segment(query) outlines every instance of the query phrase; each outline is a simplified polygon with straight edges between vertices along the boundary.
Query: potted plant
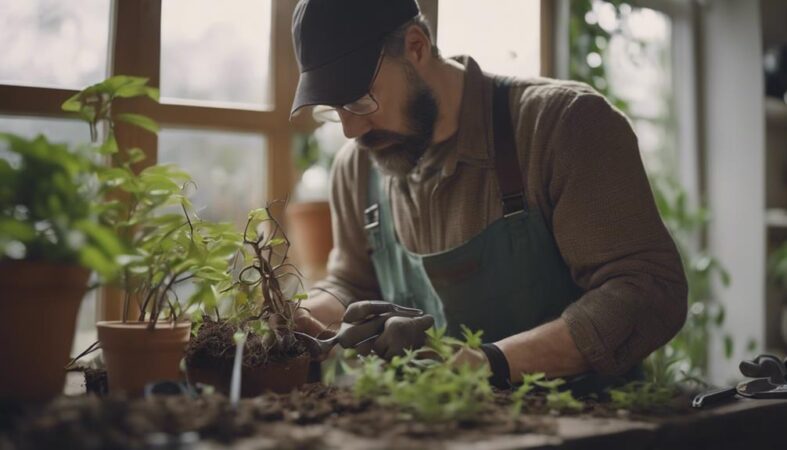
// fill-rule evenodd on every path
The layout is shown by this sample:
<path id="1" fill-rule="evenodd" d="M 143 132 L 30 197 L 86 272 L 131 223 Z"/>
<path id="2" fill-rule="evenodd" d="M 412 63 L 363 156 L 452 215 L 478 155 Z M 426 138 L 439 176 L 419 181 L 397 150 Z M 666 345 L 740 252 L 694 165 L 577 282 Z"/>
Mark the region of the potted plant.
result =
<path id="1" fill-rule="evenodd" d="M 346 142 L 339 124 L 327 122 L 316 129 L 312 134 L 302 135 L 297 139 L 295 161 L 301 175 L 295 190 L 295 202 L 288 205 L 287 212 L 287 227 L 291 236 L 293 236 L 295 258 L 309 280 L 323 278 L 329 254 L 333 246 L 330 210 L 328 198 L 329 186 L 329 174 L 335 154 Z"/>
<path id="2" fill-rule="evenodd" d="M 302 287 L 299 272 L 288 260 L 289 240 L 277 221 L 270 213 L 270 206 L 250 212 L 243 236 L 243 246 L 236 258 L 240 263 L 231 282 L 219 284 L 220 296 L 209 299 L 201 304 L 202 313 L 195 317 L 194 337 L 189 344 L 185 360 L 189 381 L 213 385 L 221 392 L 229 394 L 237 342 L 242 346 L 241 395 L 245 397 L 258 395 L 265 391 L 287 392 L 306 382 L 310 358 L 305 346 L 294 335 L 294 314 L 306 294 L 299 292 Z M 238 332 L 243 338 L 236 339 Z"/>
<path id="3" fill-rule="evenodd" d="M 96 178 L 96 154 L 93 148 L 70 148 L 66 145 L 49 142 L 43 135 L 30 140 L 9 134 L 0 134 L 0 233 L 0 359 L 5 364 L 0 379 L 0 398 L 43 399 L 62 393 L 65 373 L 63 367 L 68 362 L 79 305 L 86 292 L 89 273 L 94 271 L 106 280 L 112 279 L 118 271 L 115 257 L 123 252 L 123 246 L 110 228 L 100 221 L 101 195 Z"/>
<path id="4" fill-rule="evenodd" d="M 117 234 L 130 251 L 121 259 L 122 266 L 116 285 L 124 293 L 122 320 L 97 322 L 98 336 L 107 370 L 109 389 L 139 394 L 149 381 L 182 378 L 179 368 L 184 349 L 189 339 L 191 326 L 187 313 L 206 297 L 213 294 L 212 284 L 226 280 L 229 260 L 240 246 L 240 235 L 228 224 L 213 223 L 199 219 L 193 211 L 187 193 L 194 184 L 189 175 L 173 165 L 154 165 L 135 173 L 132 166 L 145 158 L 141 149 L 119 149 L 115 136 L 115 120 L 124 121 L 156 133 L 158 126 L 149 118 L 134 114 L 113 114 L 112 105 L 116 99 L 143 96 L 158 100 L 158 90 L 146 86 L 145 78 L 117 76 L 86 89 L 65 102 L 63 108 L 77 113 L 90 124 L 92 138 L 96 140 L 98 124 L 106 124 L 107 136 L 99 148 L 112 159 L 112 164 L 99 170 L 99 180 L 107 199 L 103 205 L 101 220 Z M 191 283 L 191 295 L 180 299 L 178 288 Z"/>

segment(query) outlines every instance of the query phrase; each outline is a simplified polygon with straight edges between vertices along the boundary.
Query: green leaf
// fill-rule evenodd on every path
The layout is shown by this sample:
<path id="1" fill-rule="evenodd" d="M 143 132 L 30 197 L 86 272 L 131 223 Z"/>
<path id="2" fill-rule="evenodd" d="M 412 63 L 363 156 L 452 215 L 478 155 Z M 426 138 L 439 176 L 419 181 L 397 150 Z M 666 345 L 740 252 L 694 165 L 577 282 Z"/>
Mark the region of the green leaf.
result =
<path id="1" fill-rule="evenodd" d="M 118 145 L 115 136 L 111 133 L 104 142 L 101 146 L 99 150 L 101 154 L 106 155 L 116 154 L 118 151 Z"/>
<path id="2" fill-rule="evenodd" d="M 159 132 L 159 127 L 157 123 L 148 117 L 143 115 L 130 113 L 121 113 L 116 116 L 116 120 L 128 123 L 139 127 L 151 132 L 155 134 Z"/>
<path id="3" fill-rule="evenodd" d="M 135 147 L 128 150 L 128 162 L 132 164 L 137 163 L 146 159 L 146 156 L 143 150 Z"/>
<path id="4" fill-rule="evenodd" d="M 269 241 L 267 245 L 269 247 L 274 247 L 285 244 L 286 240 L 283 238 L 274 238 Z"/>
<path id="5" fill-rule="evenodd" d="M 715 318 L 715 322 L 717 326 L 721 326 L 724 322 L 725 318 L 725 309 L 723 305 L 719 305 L 716 317 Z"/>
<path id="6" fill-rule="evenodd" d="M 262 221 L 270 219 L 270 216 L 267 208 L 259 208 L 253 210 L 249 212 L 248 217 L 249 219 Z"/>
<path id="7" fill-rule="evenodd" d="M 103 250 L 105 254 L 114 257 L 121 254 L 124 250 L 124 249 L 117 236 L 108 228 L 91 221 L 83 220 L 74 224 L 75 228 L 84 232 L 95 244 L 99 248 Z"/>
<path id="8" fill-rule="evenodd" d="M 72 112 L 79 112 L 82 106 L 81 97 L 82 93 L 77 93 L 72 96 L 68 99 L 62 103 L 61 108 L 63 111 Z"/>
<path id="9" fill-rule="evenodd" d="M 84 245 L 79 252 L 79 261 L 83 266 L 94 270 L 106 278 L 112 278 L 117 268 L 113 261 L 108 258 L 101 250 L 91 245 Z"/>
<path id="10" fill-rule="evenodd" d="M 138 84 L 129 84 L 120 87 L 115 91 L 115 96 L 122 98 L 130 98 L 142 96 L 147 96 L 148 88 L 147 86 Z"/>
<path id="11" fill-rule="evenodd" d="M 23 222 L 12 218 L 0 218 L 0 239 L 17 240 L 23 242 L 28 242 L 32 240 L 36 237 L 36 232 L 34 227 L 32 224 Z"/>
<path id="12" fill-rule="evenodd" d="M 729 359 L 732 357 L 734 348 L 732 335 L 726 334 L 723 341 L 724 347 L 724 353 L 726 358 Z"/>

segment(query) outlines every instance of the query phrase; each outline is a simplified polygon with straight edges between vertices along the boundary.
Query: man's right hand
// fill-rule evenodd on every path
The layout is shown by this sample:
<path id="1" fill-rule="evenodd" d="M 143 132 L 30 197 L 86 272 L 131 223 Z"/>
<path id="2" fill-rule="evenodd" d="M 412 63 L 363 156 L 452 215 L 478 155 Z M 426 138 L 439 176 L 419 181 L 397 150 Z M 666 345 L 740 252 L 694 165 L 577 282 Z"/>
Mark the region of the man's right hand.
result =
<path id="1" fill-rule="evenodd" d="M 294 312 L 295 330 L 319 338 L 324 339 L 333 336 L 341 323 L 345 308 L 343 304 L 333 295 L 325 290 L 315 289 L 316 293 L 307 300 L 300 302 Z"/>
<path id="2" fill-rule="evenodd" d="M 403 354 L 405 349 L 422 347 L 425 340 L 425 331 L 433 326 L 434 322 L 433 318 L 419 311 L 419 316 L 413 317 L 402 316 L 393 303 L 385 301 L 366 300 L 353 303 L 347 309 L 343 318 L 344 323 L 338 337 L 339 344 L 345 348 L 355 348 L 359 354 L 365 355 L 373 350 L 380 356 L 386 359 L 390 359 L 394 356 Z"/>
<path id="3" fill-rule="evenodd" d="M 309 310 L 305 307 L 301 306 L 294 312 L 295 330 L 320 339 L 325 339 L 330 337 L 335 333 L 329 329 L 328 326 L 313 316 Z"/>

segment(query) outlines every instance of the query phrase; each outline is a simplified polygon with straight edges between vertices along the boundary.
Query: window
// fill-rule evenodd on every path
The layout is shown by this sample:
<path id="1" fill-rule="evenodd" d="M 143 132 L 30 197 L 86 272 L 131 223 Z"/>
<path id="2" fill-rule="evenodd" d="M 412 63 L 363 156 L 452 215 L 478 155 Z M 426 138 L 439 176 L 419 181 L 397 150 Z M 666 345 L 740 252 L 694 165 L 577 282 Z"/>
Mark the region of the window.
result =
<path id="1" fill-rule="evenodd" d="M 676 129 L 677 125 L 674 121 L 673 103 L 671 19 L 663 13 L 647 8 L 633 8 L 620 18 L 619 28 L 624 31 L 613 35 L 607 44 L 603 63 L 607 66 L 608 81 L 611 93 L 628 104 L 627 112 L 637 135 L 644 162 L 651 173 L 659 173 L 673 175 L 677 174 Z M 599 14 L 609 14 L 601 7 Z M 601 16 L 597 20 L 610 20 Z"/>
<path id="2" fill-rule="evenodd" d="M 101 81 L 107 74 L 108 36 L 111 2 L 104 0 L 81 0 L 75 9 L 74 3 L 55 0 L 11 0 L 0 3 L 0 53 L 2 60 L 0 67 L 0 83 L 57 87 L 74 89 Z"/>
<path id="3" fill-rule="evenodd" d="M 628 116 L 638 137 L 642 157 L 649 174 L 674 177 L 679 173 L 675 90 L 673 80 L 673 26 L 671 17 L 662 12 L 649 8 L 622 3 L 618 5 L 604 0 L 572 1 L 571 8 L 571 53 L 570 76 L 593 86 Z"/>
<path id="4" fill-rule="evenodd" d="M 0 108 L 0 130 L 27 135 L 45 134 L 52 139 L 76 144 L 90 141 L 86 124 L 70 119 L 59 109 L 63 101 L 80 89 L 116 73 L 146 77 L 161 89 L 162 103 L 133 102 L 123 106 L 124 111 L 145 114 L 157 120 L 162 127 L 159 136 L 135 130 L 119 135 L 121 148 L 142 147 L 149 157 L 143 163 L 172 162 L 180 165 L 192 174 L 200 186 L 193 201 L 204 217 L 244 223 L 248 209 L 263 206 L 269 199 L 283 199 L 292 191 L 293 173 L 291 150 L 293 132 L 309 131 L 311 124 L 289 124 L 289 109 L 297 80 L 298 69 L 291 48 L 290 23 L 296 0 L 240 0 L 222 3 L 204 0 L 75 0 L 69 3 L 52 0 L 7 0 L 0 3 Z M 100 319 L 119 319 L 122 301 L 118 292 L 104 290 L 83 302 L 75 349 L 82 349 L 95 334 L 96 309 Z"/>
<path id="5" fill-rule="evenodd" d="M 271 41 L 271 0 L 237 0 L 230 2 L 218 2 L 211 0 L 168 0 L 162 3 L 161 44 L 161 93 L 165 102 L 181 102 L 185 100 L 196 100 L 206 102 L 230 102 L 240 106 L 245 105 L 253 109 L 268 109 L 272 106 L 270 61 Z"/>
<path id="6" fill-rule="evenodd" d="M 541 72 L 540 61 L 541 32 L 540 28 L 541 0 L 490 0 L 479 7 L 478 0 L 452 0 L 439 2 L 437 45 L 446 57 L 462 54 L 471 55 L 484 71 L 496 74 L 522 77 L 537 76 Z"/>
<path id="7" fill-rule="evenodd" d="M 117 134 L 122 148 L 142 147 L 149 157 L 143 163 L 175 162 L 192 173 L 199 185 L 195 202 L 205 217 L 243 222 L 246 211 L 274 199 L 284 199 L 294 191 L 293 135 L 314 130 L 308 117 L 290 124 L 289 111 L 299 74 L 292 50 L 291 19 L 297 0 L 236 0 L 230 3 L 205 0 L 4 0 L 0 6 L 0 129 L 25 134 L 41 133 L 71 142 L 88 142 L 87 129 L 64 114 L 59 105 L 79 89 L 114 74 L 142 76 L 161 89 L 162 103 L 130 102 L 122 106 L 123 112 L 142 113 L 158 121 L 162 128 L 158 137 L 139 129 Z M 438 16 L 437 0 L 420 0 L 421 9 L 432 21 L 439 19 L 438 42 L 446 54 L 459 53 L 472 54 L 486 71 L 523 76 L 534 75 L 544 70 L 539 61 L 539 49 L 543 47 L 541 20 L 547 0 L 492 0 L 492 4 L 479 10 L 477 1 L 455 0 L 441 2 Z M 120 315 L 120 293 L 103 290 L 96 305 L 101 319 L 117 319 Z M 82 320 L 89 324 L 92 306 L 85 302 Z M 493 27 L 467 25 L 478 22 L 497 24 Z"/>
<path id="8" fill-rule="evenodd" d="M 235 133 L 187 129 L 164 128 L 159 135 L 159 163 L 174 163 L 191 174 L 197 186 L 192 202 L 198 216 L 208 220 L 234 222 L 240 231 L 245 225 L 248 213 L 251 209 L 261 207 L 267 201 L 265 178 L 267 142 L 264 136 L 248 133 Z"/>

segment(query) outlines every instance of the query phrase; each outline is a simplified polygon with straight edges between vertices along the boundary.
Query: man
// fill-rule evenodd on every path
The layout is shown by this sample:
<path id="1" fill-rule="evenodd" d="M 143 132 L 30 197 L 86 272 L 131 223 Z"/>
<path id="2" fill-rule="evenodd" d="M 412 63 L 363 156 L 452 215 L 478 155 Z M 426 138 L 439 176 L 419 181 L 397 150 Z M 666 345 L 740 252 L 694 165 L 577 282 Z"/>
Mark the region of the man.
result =
<path id="1" fill-rule="evenodd" d="M 297 323 L 313 335 L 342 321 L 359 324 L 343 330 L 340 343 L 389 357 L 424 344 L 424 331 L 434 324 L 446 326 L 449 334 L 459 334 L 461 325 L 484 330 L 482 350 L 462 352 L 458 362 L 490 366 L 493 384 L 503 387 L 520 380 L 523 373 L 544 372 L 550 377 L 580 374 L 623 375 L 678 332 L 685 320 L 687 287 L 679 255 L 659 216 L 638 152 L 637 139 L 625 117 L 585 84 L 545 79 L 502 79 L 483 73 L 473 58 L 443 59 L 414 0 L 301 0 L 292 21 L 295 49 L 301 72 L 292 112 L 312 106 L 315 114 L 333 114 L 341 121 L 346 137 L 355 139 L 339 152 L 333 167 L 331 197 L 334 244 L 326 279 L 319 283 Z M 391 314 L 392 303 L 418 308 L 428 313 L 417 318 Z"/>

